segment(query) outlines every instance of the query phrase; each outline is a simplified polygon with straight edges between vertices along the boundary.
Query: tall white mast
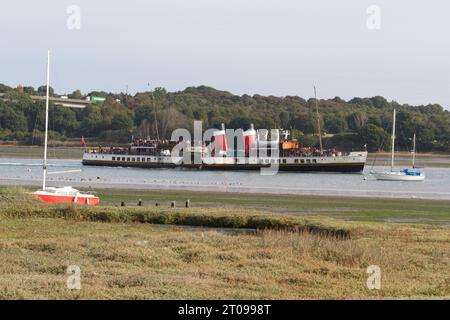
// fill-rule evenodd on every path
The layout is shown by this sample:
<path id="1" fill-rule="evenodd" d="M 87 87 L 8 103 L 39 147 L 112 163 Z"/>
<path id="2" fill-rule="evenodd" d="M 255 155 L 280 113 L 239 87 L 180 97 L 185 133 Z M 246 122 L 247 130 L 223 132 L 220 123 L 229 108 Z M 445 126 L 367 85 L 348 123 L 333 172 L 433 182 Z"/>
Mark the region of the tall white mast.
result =
<path id="1" fill-rule="evenodd" d="M 46 93 L 46 97 L 45 118 L 45 130 L 44 147 L 44 151 L 43 172 L 43 189 L 44 191 L 46 186 L 47 164 L 47 155 L 48 133 L 48 124 L 49 102 L 49 88 L 50 66 L 50 51 L 48 51 L 47 60 L 47 72 Z"/>
<path id="2" fill-rule="evenodd" d="M 391 149 L 391 171 L 393 171 L 394 165 L 394 160 L 395 144 L 396 126 L 396 109 L 394 109 L 393 114 L 393 124 L 391 144 L 392 144 Z"/>
<path id="3" fill-rule="evenodd" d="M 319 141 L 321 155 L 323 153 L 323 149 L 321 133 L 320 119 L 319 114 L 318 101 L 317 99 L 316 88 L 314 85 L 314 90 L 315 102 L 316 108 L 317 122 L 317 126 Z"/>
<path id="4" fill-rule="evenodd" d="M 415 162 L 416 146 L 416 135 L 414 132 L 413 139 L 413 152 L 412 165 L 413 169 L 415 166 Z"/>

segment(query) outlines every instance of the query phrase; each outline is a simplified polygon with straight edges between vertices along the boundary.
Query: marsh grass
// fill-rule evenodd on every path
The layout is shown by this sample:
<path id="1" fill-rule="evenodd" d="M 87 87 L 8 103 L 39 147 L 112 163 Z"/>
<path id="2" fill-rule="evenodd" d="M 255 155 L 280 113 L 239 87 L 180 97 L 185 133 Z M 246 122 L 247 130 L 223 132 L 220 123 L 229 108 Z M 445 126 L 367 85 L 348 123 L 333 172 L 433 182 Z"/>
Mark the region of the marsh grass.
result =
<path id="1" fill-rule="evenodd" d="M 307 232 L 332 236 L 338 238 L 349 238 L 351 233 L 348 229 L 332 223 L 325 223 L 303 217 L 283 215 L 276 215 L 267 213 L 263 214 L 254 210 L 240 211 L 227 209 L 189 208 L 181 209 L 154 207 L 117 207 L 107 206 L 92 207 L 69 204 L 44 204 L 28 195 L 26 190 L 18 188 L 6 189 L 1 190 L 0 196 L 5 199 L 0 205 L 0 216 L 13 218 L 61 218 L 79 221 L 130 223 L 134 222 L 154 224 L 175 225 L 217 228 L 255 229 L 259 230 L 270 229 L 297 232 Z"/>
<path id="2" fill-rule="evenodd" d="M 0 299 L 315 299 L 378 299 L 391 298 L 450 299 L 450 236 L 448 228 L 429 225 L 408 225 L 364 222 L 345 222 L 322 217 L 294 217 L 251 211 L 210 208 L 193 208 L 189 209 L 110 207 L 87 208 L 75 206 L 48 206 L 29 198 L 25 190 L 15 189 L 9 194 L 1 193 L 0 213 Z M 66 267 L 73 264 L 80 265 L 82 290 L 74 291 L 66 289 Z M 258 231 L 250 234 L 222 232 L 218 229 L 202 228 L 181 228 L 176 225 L 206 225 L 242 227 L 261 226 Z M 382 271 L 382 290 L 368 290 L 366 268 L 370 265 L 379 265 Z M 328 230 L 347 230 L 352 237 L 338 237 Z M 303 226 L 293 232 L 285 226 Z M 314 228 L 328 231 L 314 233 Z M 17 205 L 22 196 L 24 202 Z M 160 223 L 169 224 L 163 228 Z"/>
<path id="3" fill-rule="evenodd" d="M 399 226 L 380 227 L 377 223 L 356 226 L 357 231 L 351 239 L 343 239 L 307 232 L 289 232 L 277 230 L 262 230 L 254 234 L 231 234 L 211 230 L 183 229 L 176 227 L 163 228 L 146 223 L 107 223 L 46 218 L 4 218 L 0 224 L 0 298 L 77 299 L 298 299 L 302 298 L 335 299 L 368 298 L 450 298 L 449 259 L 450 243 L 447 229 L 436 227 L 427 228 Z M 82 290 L 69 291 L 65 286 L 67 265 L 78 264 L 82 271 Z M 382 290 L 368 290 L 366 268 L 374 263 L 382 268 Z"/>

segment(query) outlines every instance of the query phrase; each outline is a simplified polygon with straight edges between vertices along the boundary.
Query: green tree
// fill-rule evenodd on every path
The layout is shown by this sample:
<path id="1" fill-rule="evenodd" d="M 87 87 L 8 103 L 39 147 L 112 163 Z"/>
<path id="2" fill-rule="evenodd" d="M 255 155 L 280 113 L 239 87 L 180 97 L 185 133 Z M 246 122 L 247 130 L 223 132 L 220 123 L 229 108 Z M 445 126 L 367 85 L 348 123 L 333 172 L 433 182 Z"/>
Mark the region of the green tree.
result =
<path id="1" fill-rule="evenodd" d="M 80 90 L 78 89 L 74 91 L 73 90 L 72 94 L 69 94 L 68 97 L 72 99 L 83 99 L 83 96 Z"/>
<path id="2" fill-rule="evenodd" d="M 36 94 L 36 92 L 34 88 L 35 87 L 30 86 L 27 86 L 23 87 L 23 92 L 27 94 L 32 95 Z"/>
<path id="3" fill-rule="evenodd" d="M 249 126 L 252 122 L 252 118 L 251 120 L 248 116 L 237 116 L 230 121 L 227 127 L 234 129 L 245 128 L 249 127 Z"/>
<path id="4" fill-rule="evenodd" d="M 77 131 L 80 125 L 76 118 L 76 112 L 72 109 L 59 106 L 52 106 L 51 111 L 49 114 L 49 119 L 50 127 L 54 130 L 64 135 L 71 136 L 75 135 L 76 129 Z"/>
<path id="5" fill-rule="evenodd" d="M 4 84 L 0 83 L 0 93 L 4 93 L 9 91 L 13 89 L 12 88 Z"/>
<path id="6" fill-rule="evenodd" d="M 39 96 L 45 96 L 46 94 L 46 85 L 41 85 L 43 86 L 38 87 L 37 92 Z M 54 95 L 54 90 L 50 85 L 49 90 L 49 95 L 52 96 Z"/>
<path id="7" fill-rule="evenodd" d="M 347 118 L 348 127 L 354 131 L 358 131 L 366 125 L 368 118 L 366 113 L 360 111 L 356 111 L 349 115 Z"/>
<path id="8" fill-rule="evenodd" d="M 390 146 L 390 136 L 383 129 L 372 124 L 368 124 L 362 128 L 359 132 L 359 138 L 362 143 L 367 145 L 367 150 L 371 152 L 382 150 L 388 150 Z"/>
<path id="9" fill-rule="evenodd" d="M 326 132 L 336 134 L 334 133 L 339 133 L 347 131 L 348 127 L 347 128 L 347 123 L 343 117 L 339 115 L 335 115 L 331 114 L 332 115 L 326 115 L 324 119 L 324 129 Z"/>
<path id="10" fill-rule="evenodd" d="M 81 132 L 83 132 L 85 136 L 94 136 L 99 135 L 101 131 L 103 118 L 102 116 L 101 109 L 99 105 L 88 105 L 83 111 L 83 119 L 80 126 Z"/>
<path id="11" fill-rule="evenodd" d="M 292 121 L 292 127 L 301 131 L 306 134 L 316 133 L 316 126 L 314 122 L 314 118 L 312 114 L 310 113 L 303 113 L 299 115 Z"/>
<path id="12" fill-rule="evenodd" d="M 120 113 L 122 114 L 117 114 L 112 118 L 111 125 L 111 129 L 114 130 L 121 130 L 128 131 L 132 129 L 134 124 L 133 119 L 128 115 L 124 113 Z"/>
<path id="13" fill-rule="evenodd" d="M 0 103 L 0 128 L 4 129 L 8 129 L 14 132 L 25 132 L 28 130 L 27 125 L 27 120 L 25 116 L 21 111 L 14 108 L 3 103 Z"/>

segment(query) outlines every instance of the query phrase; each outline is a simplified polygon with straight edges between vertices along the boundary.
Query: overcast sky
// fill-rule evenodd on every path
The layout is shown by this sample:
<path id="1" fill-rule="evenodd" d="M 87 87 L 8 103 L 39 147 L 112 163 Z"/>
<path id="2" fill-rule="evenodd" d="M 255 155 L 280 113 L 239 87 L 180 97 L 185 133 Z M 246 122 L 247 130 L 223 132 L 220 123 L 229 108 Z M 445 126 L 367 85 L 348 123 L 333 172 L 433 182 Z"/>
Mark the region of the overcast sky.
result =
<path id="1" fill-rule="evenodd" d="M 51 84 L 59 93 L 70 92 L 78 88 L 84 92 L 93 90 L 124 91 L 127 84 L 131 93 L 147 90 L 147 82 L 151 87 L 162 86 L 171 91 L 183 90 L 187 86 L 207 85 L 237 94 L 299 95 L 306 98 L 313 96 L 312 83 L 316 84 L 320 98 L 367 96 L 381 95 L 401 103 L 421 104 L 438 103 L 450 109 L 450 0 L 340 0 L 319 0 L 311 1 L 289 0 L 108 0 L 55 0 L 3 1 L 0 12 L 1 45 L 0 82 L 13 86 L 20 84 L 37 86 L 45 82 L 45 63 L 47 47 L 52 51 L 52 75 Z M 381 11 L 380 30 L 372 30 L 367 27 L 369 5 L 378 5 Z M 66 11 L 69 5 L 78 5 L 81 10 L 80 29 L 67 29 L 69 15 Z"/>

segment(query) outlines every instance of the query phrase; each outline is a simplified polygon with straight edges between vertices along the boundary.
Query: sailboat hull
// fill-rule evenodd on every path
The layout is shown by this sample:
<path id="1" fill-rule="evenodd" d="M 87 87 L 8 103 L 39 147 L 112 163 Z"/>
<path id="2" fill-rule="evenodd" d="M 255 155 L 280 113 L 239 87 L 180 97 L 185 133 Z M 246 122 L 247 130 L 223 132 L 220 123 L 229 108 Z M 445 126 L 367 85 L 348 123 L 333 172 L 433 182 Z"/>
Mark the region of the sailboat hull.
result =
<path id="1" fill-rule="evenodd" d="M 374 177 L 378 180 L 393 181 L 422 181 L 426 178 L 423 174 L 419 175 L 409 175 L 405 174 L 402 172 L 382 172 L 378 173 L 373 173 Z"/>
<path id="2" fill-rule="evenodd" d="M 48 188 L 56 190 L 56 195 L 54 192 L 42 191 L 42 190 L 34 192 L 32 195 L 33 197 L 38 198 L 42 201 L 46 203 L 74 203 L 83 205 L 87 205 L 94 206 L 99 204 L 99 198 L 93 195 L 89 194 L 84 194 L 80 193 L 73 195 L 67 194 L 67 192 L 63 192 L 64 194 L 58 194 L 59 188 Z M 62 189 L 66 188 L 59 189 L 65 191 Z"/>

